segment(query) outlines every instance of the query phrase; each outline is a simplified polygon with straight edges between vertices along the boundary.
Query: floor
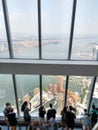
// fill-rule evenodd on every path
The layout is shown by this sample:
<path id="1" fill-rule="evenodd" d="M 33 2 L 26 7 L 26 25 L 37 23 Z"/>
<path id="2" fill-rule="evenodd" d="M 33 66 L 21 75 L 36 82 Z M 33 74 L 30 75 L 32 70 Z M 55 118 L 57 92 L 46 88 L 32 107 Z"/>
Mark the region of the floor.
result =
<path id="1" fill-rule="evenodd" d="M 9 128 L 6 126 L 1 126 L 2 128 L 2 130 L 11 130 L 10 126 Z M 24 127 L 20 126 L 22 127 L 17 127 L 17 130 L 26 130 L 26 127 Z M 73 129 L 76 130 L 81 130 L 83 129 L 77 128 Z"/>

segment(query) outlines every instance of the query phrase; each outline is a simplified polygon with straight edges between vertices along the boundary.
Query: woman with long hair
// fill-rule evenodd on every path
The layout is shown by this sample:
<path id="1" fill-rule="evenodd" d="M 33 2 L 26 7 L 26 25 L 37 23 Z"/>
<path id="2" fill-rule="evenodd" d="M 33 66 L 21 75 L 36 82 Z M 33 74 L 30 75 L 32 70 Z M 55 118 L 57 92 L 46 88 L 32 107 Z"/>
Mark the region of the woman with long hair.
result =
<path id="1" fill-rule="evenodd" d="M 30 105 L 30 109 L 28 106 L 28 102 L 26 101 L 22 104 L 21 109 L 22 113 L 23 111 L 24 116 L 24 120 L 28 125 L 31 121 L 31 114 L 30 116 L 29 111 L 31 111 L 31 103 L 29 103 Z"/>

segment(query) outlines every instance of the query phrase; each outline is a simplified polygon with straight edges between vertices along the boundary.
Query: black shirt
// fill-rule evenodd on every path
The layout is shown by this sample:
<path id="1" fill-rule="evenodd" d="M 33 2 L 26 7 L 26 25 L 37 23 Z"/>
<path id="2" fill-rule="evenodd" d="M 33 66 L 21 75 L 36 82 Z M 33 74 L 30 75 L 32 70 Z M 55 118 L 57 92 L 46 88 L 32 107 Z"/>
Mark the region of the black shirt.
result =
<path id="1" fill-rule="evenodd" d="M 56 114 L 56 110 L 54 109 L 49 109 L 47 113 L 47 119 L 48 121 L 51 117 L 55 118 Z"/>
<path id="2" fill-rule="evenodd" d="M 45 110 L 41 109 L 39 109 L 39 117 L 40 117 L 44 118 L 45 112 L 46 114 Z"/>
<path id="3" fill-rule="evenodd" d="M 69 111 L 67 113 L 67 121 L 66 121 L 68 128 L 72 128 L 73 130 L 75 123 L 75 118 L 76 118 L 74 113 Z"/>
<path id="4" fill-rule="evenodd" d="M 8 119 L 9 123 L 11 126 L 15 126 L 17 124 L 16 113 L 13 112 L 8 114 Z"/>

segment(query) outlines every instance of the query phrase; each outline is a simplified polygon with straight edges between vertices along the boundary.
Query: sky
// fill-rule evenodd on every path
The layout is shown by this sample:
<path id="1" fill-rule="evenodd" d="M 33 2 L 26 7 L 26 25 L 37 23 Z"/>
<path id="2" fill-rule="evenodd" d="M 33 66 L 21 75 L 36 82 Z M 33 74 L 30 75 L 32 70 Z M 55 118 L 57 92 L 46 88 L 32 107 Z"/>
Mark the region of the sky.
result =
<path id="1" fill-rule="evenodd" d="M 42 34 L 68 34 L 69 36 L 70 29 L 72 12 L 72 8 L 73 0 L 41 0 L 41 20 Z M 10 24 L 12 34 L 24 34 L 28 35 L 33 34 L 37 34 L 38 32 L 38 15 L 37 4 L 37 0 L 7 0 L 8 10 L 9 14 Z M 75 21 L 75 28 L 74 30 L 75 34 L 98 34 L 98 13 L 97 15 L 98 9 L 98 0 L 77 0 L 76 18 Z M 4 33 L 4 22 L 3 17 L 1 0 L 0 1 L 0 31 L 1 29 Z"/>

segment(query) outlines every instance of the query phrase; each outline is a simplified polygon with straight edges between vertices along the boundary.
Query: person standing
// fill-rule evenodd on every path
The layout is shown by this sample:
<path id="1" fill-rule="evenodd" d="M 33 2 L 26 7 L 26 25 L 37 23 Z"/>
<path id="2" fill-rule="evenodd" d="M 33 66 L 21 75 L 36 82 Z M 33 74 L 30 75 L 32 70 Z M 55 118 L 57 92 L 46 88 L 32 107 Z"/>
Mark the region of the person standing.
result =
<path id="1" fill-rule="evenodd" d="M 63 109 L 61 112 L 61 122 L 66 125 L 67 115 L 67 107 L 65 105 Z"/>
<path id="2" fill-rule="evenodd" d="M 49 118 L 54 118 L 55 120 L 56 114 L 56 110 L 52 108 L 52 104 L 50 102 L 49 107 L 50 107 L 48 111 L 47 112 L 47 120 L 51 119 Z"/>
<path id="3" fill-rule="evenodd" d="M 10 111 L 11 105 L 11 103 L 7 102 L 3 111 L 5 117 L 5 121 L 7 125 L 9 124 L 8 119 L 8 115 Z"/>
<path id="4" fill-rule="evenodd" d="M 87 113 L 83 116 L 82 121 L 82 126 L 83 130 L 88 130 L 89 129 L 90 130 L 91 128 L 91 121 L 90 114 Z"/>
<path id="5" fill-rule="evenodd" d="M 55 119 L 55 117 L 51 117 L 49 121 L 50 123 L 50 130 L 57 130 L 57 123 Z"/>
<path id="6" fill-rule="evenodd" d="M 44 122 L 45 120 L 45 116 L 46 112 L 44 106 L 42 106 L 44 105 L 40 106 L 39 111 L 40 122 Z"/>
<path id="7" fill-rule="evenodd" d="M 94 111 L 91 116 L 91 127 L 93 128 L 97 122 L 97 115 L 95 111 Z"/>
<path id="8" fill-rule="evenodd" d="M 91 126 L 93 129 L 94 126 L 97 122 L 97 117 L 98 117 L 95 104 L 93 102 L 92 106 L 92 110 L 90 111 L 91 119 Z"/>
<path id="9" fill-rule="evenodd" d="M 28 102 L 26 101 L 22 104 L 21 109 L 22 113 L 23 111 L 24 116 L 24 120 L 27 124 L 28 125 L 31 121 L 31 114 L 30 116 L 29 111 L 31 111 L 31 103 L 29 103 L 30 105 L 30 109 L 28 106 Z"/>
<path id="10" fill-rule="evenodd" d="M 13 109 L 14 108 L 10 108 L 10 113 L 9 111 L 8 117 L 9 125 L 11 126 L 12 130 L 16 130 L 17 125 L 17 121 L 16 114 Z"/>
<path id="11" fill-rule="evenodd" d="M 96 107 L 94 103 L 92 105 L 92 110 L 91 108 L 90 115 L 91 115 L 95 112 L 97 115 Z"/>
<path id="12" fill-rule="evenodd" d="M 72 112 L 73 109 L 72 106 L 69 106 L 69 111 L 67 111 L 67 115 L 66 126 L 66 130 L 70 130 L 69 129 L 73 130 L 74 129 L 75 121 L 76 116 L 75 113 Z"/>

